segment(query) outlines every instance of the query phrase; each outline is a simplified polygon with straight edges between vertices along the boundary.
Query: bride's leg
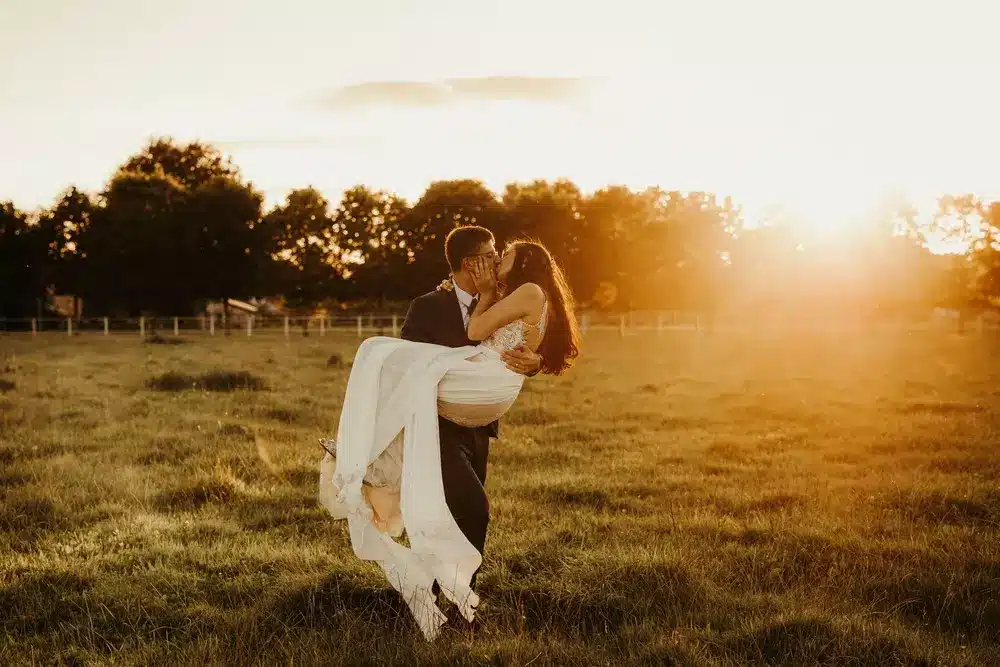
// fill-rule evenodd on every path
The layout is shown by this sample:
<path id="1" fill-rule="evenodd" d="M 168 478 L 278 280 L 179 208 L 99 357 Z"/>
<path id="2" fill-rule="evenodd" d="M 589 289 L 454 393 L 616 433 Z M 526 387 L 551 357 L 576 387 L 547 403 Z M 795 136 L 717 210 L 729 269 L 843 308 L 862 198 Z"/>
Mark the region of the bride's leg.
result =
<path id="1" fill-rule="evenodd" d="M 403 460 L 402 456 L 403 436 L 401 431 L 377 458 L 368 466 L 364 479 L 363 494 L 374 513 L 372 521 L 381 532 L 397 537 L 402 534 L 402 519 L 400 505 L 400 491 Z"/>
<path id="2" fill-rule="evenodd" d="M 402 518 L 400 504 L 400 487 L 379 487 L 364 483 L 362 487 L 363 496 L 373 510 L 372 522 L 380 532 L 387 533 L 394 537 L 402 535 Z"/>

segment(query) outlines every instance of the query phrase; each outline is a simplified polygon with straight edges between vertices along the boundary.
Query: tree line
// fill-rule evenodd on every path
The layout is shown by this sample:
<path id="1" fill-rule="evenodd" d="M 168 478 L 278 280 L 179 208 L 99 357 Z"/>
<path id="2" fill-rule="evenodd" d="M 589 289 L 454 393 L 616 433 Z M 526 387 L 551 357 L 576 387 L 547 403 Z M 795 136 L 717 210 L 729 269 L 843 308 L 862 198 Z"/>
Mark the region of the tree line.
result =
<path id="1" fill-rule="evenodd" d="M 499 195 L 474 179 L 434 181 L 413 205 L 392 193 L 359 185 L 345 191 L 339 202 L 330 202 L 314 186 L 292 190 L 279 205 L 265 211 L 263 196 L 232 162 L 209 144 L 156 139 L 122 163 L 101 192 L 89 193 L 71 186 L 48 208 L 28 214 L 9 202 L 0 203 L 0 317 L 35 317 L 54 293 L 80 296 L 89 315 L 183 315 L 200 313 L 208 301 L 278 296 L 293 313 L 358 301 L 382 308 L 432 289 L 448 272 L 443 250 L 444 237 L 457 225 L 480 224 L 492 230 L 500 243 L 523 236 L 543 241 L 565 269 L 578 299 L 588 308 L 761 312 L 817 310 L 892 314 L 939 305 L 965 310 L 992 307 L 1000 293 L 1000 204 L 983 202 L 970 195 L 941 197 L 931 225 L 919 224 L 913 208 L 901 206 L 863 228 L 822 243 L 801 235 L 800 227 L 777 220 L 750 229 L 735 202 L 706 193 L 609 186 L 587 195 L 568 180 L 508 184 Z M 968 253 L 958 256 L 936 256 L 926 249 L 926 233 L 941 228 L 968 241 Z"/>

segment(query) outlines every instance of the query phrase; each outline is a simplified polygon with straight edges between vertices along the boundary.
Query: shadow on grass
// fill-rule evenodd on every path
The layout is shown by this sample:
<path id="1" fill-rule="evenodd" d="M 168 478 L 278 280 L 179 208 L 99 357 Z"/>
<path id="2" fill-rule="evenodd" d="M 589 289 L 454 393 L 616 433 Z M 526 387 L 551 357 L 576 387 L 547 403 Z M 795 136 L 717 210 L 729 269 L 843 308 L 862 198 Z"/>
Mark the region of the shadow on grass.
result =
<path id="1" fill-rule="evenodd" d="M 10 380 L 0 378 L 0 393 L 3 393 L 14 390 L 16 387 L 16 383 Z"/>
<path id="2" fill-rule="evenodd" d="M 519 408 L 516 407 L 507 414 L 506 418 L 506 422 L 512 425 L 525 426 L 544 426 L 556 424 L 561 420 L 559 418 L 563 413 L 553 412 L 544 407 L 538 406 L 526 406 Z"/>
<path id="3" fill-rule="evenodd" d="M 56 631 L 60 626 L 72 623 L 76 618 L 78 610 L 67 600 L 84 594 L 91 589 L 94 583 L 91 577 L 63 571 L 44 571 L 19 575 L 11 585 L 0 588 L 0 607 L 10 613 L 0 614 L 0 629 L 11 635 L 47 634 Z"/>
<path id="4" fill-rule="evenodd" d="M 327 510 L 317 503 L 313 489 L 307 495 L 297 494 L 263 498 L 243 499 L 239 504 L 233 504 L 228 508 L 235 520 L 246 530 L 270 533 L 291 533 L 297 535 L 329 534 L 331 530 L 340 531 L 339 524 L 333 520 Z"/>
<path id="5" fill-rule="evenodd" d="M 834 593 L 842 599 L 854 600 L 857 608 L 871 609 L 921 628 L 933 627 L 936 631 L 969 636 L 977 636 L 993 641 L 1000 639 L 1000 561 L 982 561 L 971 556 L 957 556 L 949 561 L 931 549 L 899 548 L 863 543 L 842 543 L 823 536 L 775 530 L 756 530 L 728 531 L 705 527 L 697 530 L 687 529 L 706 553 L 725 553 L 720 563 L 722 579 L 749 593 L 777 594 L 809 587 Z"/>
<path id="6" fill-rule="evenodd" d="M 860 632 L 840 632 L 826 620 L 806 618 L 774 621 L 761 628 L 730 640 L 723 648 L 727 650 L 727 658 L 734 654 L 740 657 L 740 664 L 811 664 L 836 665 L 849 656 L 850 664 L 867 665 L 906 665 L 912 667 L 931 667 L 933 663 L 914 655 L 904 646 L 888 638 L 867 636 Z"/>
<path id="7" fill-rule="evenodd" d="M 161 464 L 181 464 L 195 456 L 196 450 L 177 437 L 167 436 L 152 439 L 148 446 L 148 450 L 137 455 L 134 462 L 142 465 Z"/>
<path id="8" fill-rule="evenodd" d="M 32 476 L 25 474 L 16 472 L 4 471 L 0 471 L 0 488 L 10 489 L 19 486 L 23 486 L 32 481 Z"/>
<path id="9" fill-rule="evenodd" d="M 3 550 L 3 542 L 16 551 L 30 552 L 35 550 L 39 541 L 51 533 L 66 530 L 83 528 L 87 526 L 110 518 L 112 514 L 104 509 L 78 509 L 72 513 L 46 498 L 28 498 L 6 497 L 0 503 L 0 554 Z"/>
<path id="10" fill-rule="evenodd" d="M 187 390 L 196 390 L 218 392 L 228 392 L 240 390 L 259 391 L 267 390 L 267 386 L 263 379 L 245 371 L 214 371 L 199 375 L 190 375 L 172 372 L 163 374 L 150 379 L 146 384 L 147 388 L 157 391 L 173 392 Z"/>
<path id="11" fill-rule="evenodd" d="M 66 518 L 55 506 L 50 500 L 29 498 L 21 500 L 6 500 L 0 510 L 0 532 L 31 534 L 40 534 L 63 526 Z"/>
<path id="12" fill-rule="evenodd" d="M 80 651 L 115 652 L 127 642 L 141 636 L 143 640 L 171 640 L 182 634 L 197 634 L 199 622 L 184 612 L 184 606 L 176 591 L 166 595 L 149 595 L 150 580 L 133 582 L 107 590 L 108 581 L 64 571 L 43 571 L 25 574 L 19 577 L 14 585 L 0 589 L 0 606 L 12 613 L 0 615 L 0 631 L 13 638 L 45 637 L 46 643 L 69 645 Z"/>
<path id="13" fill-rule="evenodd" d="M 631 504 L 615 497 L 604 491 L 594 489 L 590 490 L 560 485 L 537 487 L 528 492 L 528 496 L 534 501 L 567 509 L 583 509 L 595 512 L 616 512 L 629 509 Z"/>
<path id="14" fill-rule="evenodd" d="M 913 415 L 925 414 L 943 416 L 954 416 L 966 414 L 971 414 L 983 412 L 984 408 L 980 405 L 969 403 L 947 402 L 910 402 L 904 404 L 898 405 L 896 409 L 898 413 Z"/>
<path id="15" fill-rule="evenodd" d="M 342 627 L 348 615 L 358 622 L 378 628 L 380 632 L 391 633 L 406 628 L 415 633 L 419 632 L 401 595 L 386 584 L 382 586 L 375 586 L 349 574 L 335 573 L 314 584 L 298 588 L 277 599 L 266 611 L 267 620 L 285 630 L 292 628 L 308 628 L 312 629 Z"/>
<path id="16" fill-rule="evenodd" d="M 250 441 L 254 441 L 255 437 L 252 431 L 247 427 L 237 424 L 222 424 L 217 430 L 218 435 L 239 440 Z"/>
<path id="17" fill-rule="evenodd" d="M 234 491 L 231 486 L 214 480 L 202 482 L 163 492 L 154 497 L 153 506 L 162 511 L 190 511 L 197 510 L 209 503 L 226 503 L 234 497 Z"/>
<path id="18" fill-rule="evenodd" d="M 900 493 L 889 500 L 889 506 L 911 521 L 923 523 L 981 527 L 1000 527 L 1000 491 L 976 491 L 962 497 L 952 494 L 938 492 L 932 493 Z"/>
<path id="19" fill-rule="evenodd" d="M 162 345 L 182 345 L 186 343 L 186 341 L 178 337 L 169 338 L 158 334 L 156 334 L 146 339 L 145 344 Z"/>
<path id="20" fill-rule="evenodd" d="M 520 585 L 507 582 L 502 586 L 496 586 L 493 579 L 484 580 L 481 593 L 489 603 L 489 622 L 499 624 L 505 631 L 538 633 L 548 636 L 554 635 L 573 636 L 616 635 L 627 627 L 652 622 L 669 626 L 689 621 L 693 617 L 702 620 L 712 619 L 713 623 L 727 615 L 727 610 L 711 601 L 703 585 L 691 572 L 676 563 L 602 563 L 584 587 L 568 590 L 536 582 Z"/>
<path id="21" fill-rule="evenodd" d="M 285 408 L 272 408 L 264 411 L 263 416 L 267 419 L 286 424 L 293 424 L 299 421 L 301 417 L 297 411 Z"/>
<path id="22" fill-rule="evenodd" d="M 897 578 L 869 588 L 866 596 L 890 608 L 906 622 L 921 628 L 931 627 L 938 631 L 961 636 L 977 636 L 994 643 L 1000 641 L 1000 563 L 978 564 L 974 571 L 920 571 L 913 573 L 900 574 Z"/>

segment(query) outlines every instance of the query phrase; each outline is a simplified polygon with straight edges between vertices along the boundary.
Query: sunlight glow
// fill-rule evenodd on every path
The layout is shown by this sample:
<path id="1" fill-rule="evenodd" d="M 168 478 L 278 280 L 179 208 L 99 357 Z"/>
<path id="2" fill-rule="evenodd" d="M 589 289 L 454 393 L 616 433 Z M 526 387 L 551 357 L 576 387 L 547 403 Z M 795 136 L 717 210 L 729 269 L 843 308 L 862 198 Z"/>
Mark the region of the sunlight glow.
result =
<path id="1" fill-rule="evenodd" d="M 495 191 L 514 180 L 570 178 L 586 192 L 612 184 L 728 194 L 747 211 L 751 227 L 772 206 L 781 205 L 808 234 L 830 238 L 859 225 L 890 190 L 923 202 L 948 192 L 974 192 L 985 198 L 998 197 L 989 158 L 1000 151 L 992 113 L 996 93 L 979 85 L 991 75 L 984 52 L 998 10 L 989 4 L 959 1 L 948 6 L 948 20 L 962 21 L 963 33 L 941 32 L 941 11 L 892 0 L 877 6 L 850 0 L 820 17 L 804 16 L 793 3 L 767 0 L 753 7 L 722 0 L 654 6 L 635 0 L 621 0 L 613 12 L 583 13 L 566 1 L 456 4 L 436 0 L 416 6 L 298 1 L 286 7 L 266 0 L 247 0 L 239 14 L 187 0 L 164 7 L 153 27 L 124 0 L 68 7 L 62 21 L 51 20 L 38 3 L 16 2 L 0 6 L 0 25 L 23 25 L 0 57 L 0 140 L 6 151 L 0 170 L 1 194 L 28 208 L 46 205 L 70 182 L 96 192 L 119 163 L 154 134 L 217 143 L 274 205 L 291 189 L 313 184 L 335 203 L 344 189 L 358 183 L 394 190 L 412 201 L 436 178 L 479 178 Z M 489 88 L 491 78 L 514 75 L 532 80 L 534 88 Z M 345 90 L 361 85 L 373 91 L 371 100 L 336 107 Z M 710 25 L 716 33 L 709 44 L 698 31 L 675 31 L 665 40 L 661 26 Z M 380 26 L 377 45 L 363 29 L 328 34 L 331 26 Z M 574 91 L 546 90 L 546 81 L 574 80 Z M 933 58 L 925 58 L 913 44 L 934 44 Z M 977 104 L 959 103 L 975 89 Z"/>

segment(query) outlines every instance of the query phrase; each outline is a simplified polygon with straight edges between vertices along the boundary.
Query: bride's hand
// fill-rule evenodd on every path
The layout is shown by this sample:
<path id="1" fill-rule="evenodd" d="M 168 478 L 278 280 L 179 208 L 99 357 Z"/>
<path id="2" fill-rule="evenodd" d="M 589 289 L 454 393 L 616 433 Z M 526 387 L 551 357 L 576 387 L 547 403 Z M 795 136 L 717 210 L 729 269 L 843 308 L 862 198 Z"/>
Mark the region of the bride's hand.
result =
<path id="1" fill-rule="evenodd" d="M 495 264 L 493 260 L 481 257 L 475 259 L 471 269 L 472 277 L 475 285 L 480 294 L 493 295 L 496 290 L 496 283 Z"/>

